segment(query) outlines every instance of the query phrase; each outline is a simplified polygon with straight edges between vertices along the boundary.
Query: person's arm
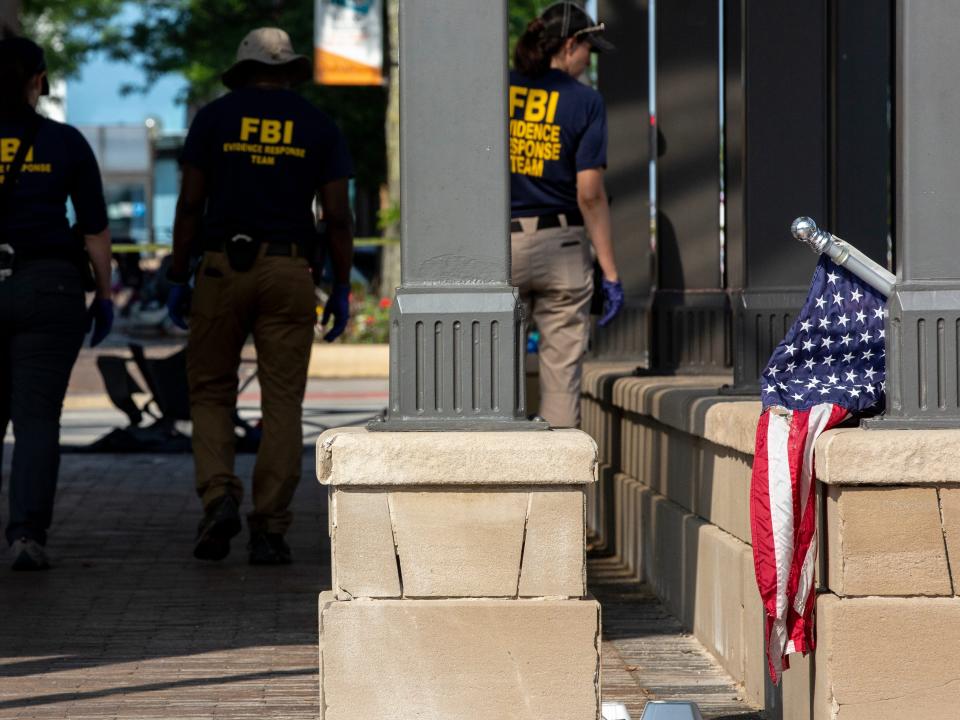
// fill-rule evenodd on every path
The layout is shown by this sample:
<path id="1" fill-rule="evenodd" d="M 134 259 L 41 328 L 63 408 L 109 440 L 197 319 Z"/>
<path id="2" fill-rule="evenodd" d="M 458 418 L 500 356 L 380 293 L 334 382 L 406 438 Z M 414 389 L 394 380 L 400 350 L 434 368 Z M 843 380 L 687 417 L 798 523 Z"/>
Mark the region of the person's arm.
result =
<path id="1" fill-rule="evenodd" d="M 351 268 L 353 259 L 353 238 L 352 217 L 349 204 L 348 187 L 348 179 L 343 178 L 321 185 L 319 193 L 323 216 L 327 229 L 329 252 L 333 267 L 334 283 L 338 285 L 349 285 Z"/>
<path id="2" fill-rule="evenodd" d="M 73 165 L 70 177 L 69 195 L 76 213 L 76 232 L 83 237 L 86 250 L 93 268 L 96 285 L 97 300 L 111 300 L 111 240 L 100 170 L 94 154 L 85 138 L 73 128 L 68 128 L 66 139 L 68 148 L 72 148 Z"/>
<path id="3" fill-rule="evenodd" d="M 334 277 L 334 282 L 330 296 L 326 302 L 320 324 L 325 327 L 332 317 L 334 322 L 331 330 L 326 333 L 324 339 L 330 343 L 343 333 L 349 320 L 350 277 L 353 255 L 352 219 L 348 196 L 348 179 L 342 178 L 321 184 L 319 195 L 327 230 L 327 236 Z"/>
<path id="4" fill-rule="evenodd" d="M 93 268 L 96 285 L 96 298 L 109 300 L 111 296 L 111 239 L 109 227 L 98 233 L 84 235 L 85 246 Z"/>
<path id="5" fill-rule="evenodd" d="M 604 170 L 600 168 L 593 168 L 577 172 L 577 198 L 579 207 L 605 279 L 613 283 L 619 279 L 615 259 L 611 234 L 611 226 L 609 204 L 603 182 Z"/>
<path id="6" fill-rule="evenodd" d="M 186 282 L 189 272 L 190 251 L 199 232 L 206 202 L 206 179 L 202 170 L 189 164 L 184 164 L 182 170 L 181 188 L 176 207 L 173 235 L 173 257 L 170 276 L 173 281 Z"/>

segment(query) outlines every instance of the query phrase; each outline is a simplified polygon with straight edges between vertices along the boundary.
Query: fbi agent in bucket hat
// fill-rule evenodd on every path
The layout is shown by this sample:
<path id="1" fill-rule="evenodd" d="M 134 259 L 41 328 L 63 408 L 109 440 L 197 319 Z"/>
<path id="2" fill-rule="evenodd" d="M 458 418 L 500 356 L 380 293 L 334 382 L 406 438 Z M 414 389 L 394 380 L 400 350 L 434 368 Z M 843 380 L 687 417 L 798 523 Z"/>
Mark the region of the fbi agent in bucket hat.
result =
<path id="1" fill-rule="evenodd" d="M 174 258 L 168 278 L 175 284 L 167 304 L 172 322 L 188 330 L 187 363 L 197 492 L 204 507 L 194 546 L 194 557 L 217 562 L 229 553 L 231 539 L 241 531 L 240 507 L 245 489 L 234 468 L 237 373 L 244 341 L 252 334 L 257 351 L 258 379 L 262 394 L 262 434 L 252 481 L 252 508 L 247 516 L 249 561 L 253 564 L 287 564 L 293 557 L 284 537 L 292 521 L 290 505 L 300 478 L 302 459 L 302 406 L 316 318 L 316 300 L 313 278 L 326 248 L 333 263 L 334 284 L 324 309 L 323 324 L 335 320 L 325 337 L 330 342 L 343 332 L 349 316 L 349 276 L 352 258 L 352 233 L 347 184 L 354 171 L 345 140 L 333 121 L 292 89 L 312 76 L 309 59 L 295 53 L 287 33 L 279 28 L 260 28 L 249 33 L 239 45 L 235 62 L 221 77 L 231 91 L 202 108 L 192 122 L 182 153 L 183 178 L 174 228 Z M 313 204 L 319 198 L 330 247 L 319 243 Z M 191 291 L 190 249 L 199 246 L 203 252 Z"/>

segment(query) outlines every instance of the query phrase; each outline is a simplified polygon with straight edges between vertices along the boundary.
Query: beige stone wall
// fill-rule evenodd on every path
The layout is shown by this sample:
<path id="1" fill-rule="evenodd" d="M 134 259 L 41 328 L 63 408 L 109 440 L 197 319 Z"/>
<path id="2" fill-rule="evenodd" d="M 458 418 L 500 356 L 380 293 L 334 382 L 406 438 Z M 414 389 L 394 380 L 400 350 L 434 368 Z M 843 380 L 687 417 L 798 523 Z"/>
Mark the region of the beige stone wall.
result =
<path id="1" fill-rule="evenodd" d="M 598 718 L 599 674 L 599 606 L 595 601 L 576 599 L 532 601 L 477 599 L 336 601 L 332 593 L 320 596 L 322 698 L 323 718 L 330 720 L 392 720 L 469 718 L 473 720 L 583 720 Z"/>
<path id="2" fill-rule="evenodd" d="M 567 492 L 553 487 L 504 489 L 492 494 L 473 487 L 450 490 L 434 489 L 388 491 L 338 486 L 330 494 L 331 541 L 335 568 L 334 590 L 340 600 L 363 597 L 382 598 L 475 597 L 498 598 L 535 597 L 580 597 L 586 594 L 584 535 L 585 502 L 582 487 Z"/>
<path id="3" fill-rule="evenodd" d="M 597 439 L 602 465 L 596 492 L 587 495 L 587 530 L 637 578 L 649 582 L 670 609 L 742 684 L 745 699 L 780 712 L 785 720 L 851 720 L 907 717 L 960 718 L 960 681 L 956 672 L 960 603 L 954 581 L 960 570 L 960 431 L 867 431 L 854 428 L 827 432 L 817 445 L 816 463 L 823 499 L 824 593 L 818 597 L 818 651 L 809 658 L 793 656 L 781 689 L 772 688 L 767 677 L 763 644 L 763 612 L 754 580 L 749 518 L 749 486 L 759 402 L 719 396 L 717 390 L 728 377 L 633 377 L 618 367 L 587 366 L 584 381 L 584 429 Z"/>
<path id="4" fill-rule="evenodd" d="M 320 598 L 321 720 L 387 720 L 468 718 L 482 720 L 542 720 L 600 718 L 600 607 L 586 592 L 586 489 L 596 483 L 597 447 L 587 434 L 575 430 L 523 433 L 392 433 L 342 429 L 326 433 L 318 440 L 318 478 L 329 486 L 333 589 Z"/>

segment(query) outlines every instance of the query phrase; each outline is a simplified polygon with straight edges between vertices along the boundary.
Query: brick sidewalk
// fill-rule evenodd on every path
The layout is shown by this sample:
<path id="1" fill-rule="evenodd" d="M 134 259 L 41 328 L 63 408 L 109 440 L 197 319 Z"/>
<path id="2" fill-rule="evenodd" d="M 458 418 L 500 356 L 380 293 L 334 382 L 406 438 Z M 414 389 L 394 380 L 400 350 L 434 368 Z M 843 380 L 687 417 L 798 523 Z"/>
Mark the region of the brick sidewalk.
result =
<path id="1" fill-rule="evenodd" d="M 49 573 L 20 574 L 9 571 L 6 556 L 0 566 L 0 718 L 82 718 L 86 719 L 203 718 L 319 718 L 317 594 L 331 585 L 325 492 L 314 479 L 313 452 L 304 452 L 303 479 L 294 502 L 295 521 L 289 537 L 296 563 L 290 567 L 266 568 L 247 566 L 243 535 L 235 541 L 232 555 L 221 564 L 203 564 L 190 557 L 199 508 L 192 489 L 192 459 L 185 455 L 149 456 L 64 455 L 55 523 L 49 547 L 55 569 Z M 718 666 L 643 588 L 621 585 L 602 561 L 594 563 L 592 587 L 603 603 L 605 699 L 624 700 L 637 720 L 647 699 L 689 699 L 701 702 L 707 718 L 758 719 L 737 697 L 736 689 Z M 238 456 L 240 477 L 249 477 L 253 457 Z M 6 491 L 0 498 L 0 517 L 7 518 Z"/>
<path id="2" fill-rule="evenodd" d="M 289 537 L 296 563 L 286 568 L 247 566 L 244 540 L 234 543 L 233 554 L 221 564 L 202 564 L 191 557 L 192 539 L 199 511 L 192 489 L 192 464 L 189 456 L 64 456 L 56 517 L 49 546 L 55 570 L 40 574 L 10 573 L 5 559 L 0 574 L 0 718 L 318 718 L 317 594 L 330 585 L 325 494 L 314 480 L 312 452 L 304 453 L 304 478 L 295 500 L 296 520 Z M 240 476 L 249 475 L 251 456 L 238 457 Z M 4 493 L 1 515 L 8 515 Z"/>

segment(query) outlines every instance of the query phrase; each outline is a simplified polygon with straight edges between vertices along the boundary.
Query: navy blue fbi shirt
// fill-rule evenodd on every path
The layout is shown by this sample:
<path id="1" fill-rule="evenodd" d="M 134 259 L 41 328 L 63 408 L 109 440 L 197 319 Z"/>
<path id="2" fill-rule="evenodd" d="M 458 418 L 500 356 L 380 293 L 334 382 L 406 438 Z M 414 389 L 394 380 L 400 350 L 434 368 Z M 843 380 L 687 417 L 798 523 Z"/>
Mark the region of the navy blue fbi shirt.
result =
<path id="1" fill-rule="evenodd" d="M 331 119 L 294 91 L 285 89 L 249 87 L 234 91 L 214 101 L 200 110 L 190 128 L 182 154 L 182 162 L 203 170 L 207 184 L 207 205 L 205 215 L 205 233 L 209 241 L 218 242 L 239 233 L 249 234 L 265 241 L 306 242 L 316 233 L 312 202 L 320 186 L 353 175 L 353 167 L 344 138 Z"/>
<path id="2" fill-rule="evenodd" d="M 76 246 L 78 242 L 72 232 L 68 221 L 66 201 L 70 198 L 76 211 L 78 228 L 86 235 L 98 234 L 106 229 L 108 222 L 99 169 L 93 152 L 83 135 L 72 127 L 42 117 L 33 146 L 28 150 L 20 176 L 7 205 L 6 217 L 0 218 L 0 238 L 17 248 L 29 246 L 32 251 L 47 249 L 56 250 Z M 11 117 L 0 114 L 0 182 L 4 181 L 26 132 L 29 120 L 24 116 Z"/>
<path id="3" fill-rule="evenodd" d="M 606 167 L 607 132 L 605 106 L 599 93 L 560 70 L 551 69 L 538 78 L 528 78 L 512 70 L 510 77 L 509 100 L 509 119 L 512 217 L 525 217 L 578 210 L 576 176 L 579 171 Z"/>

